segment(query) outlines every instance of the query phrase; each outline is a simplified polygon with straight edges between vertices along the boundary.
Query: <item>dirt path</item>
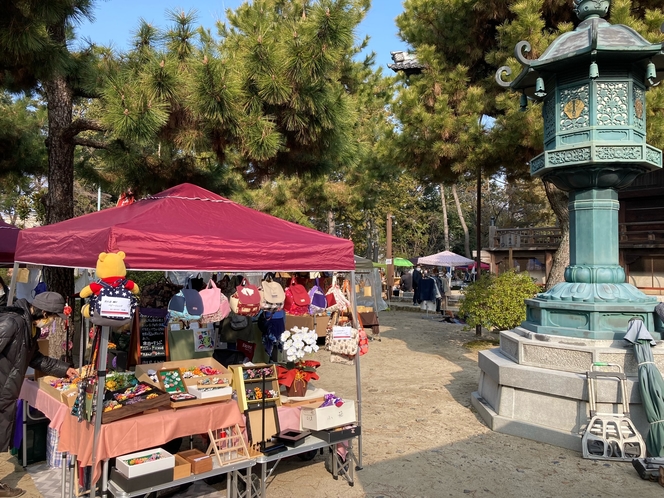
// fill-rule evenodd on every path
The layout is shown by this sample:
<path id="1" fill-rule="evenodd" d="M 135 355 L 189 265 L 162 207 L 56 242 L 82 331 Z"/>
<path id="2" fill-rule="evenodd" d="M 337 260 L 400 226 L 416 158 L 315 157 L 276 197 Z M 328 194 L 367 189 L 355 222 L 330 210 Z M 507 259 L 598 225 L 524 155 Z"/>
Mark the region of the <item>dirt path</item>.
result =
<path id="1" fill-rule="evenodd" d="M 586 497 L 663 496 L 664 490 L 658 484 L 641 480 L 630 464 L 584 460 L 579 453 L 515 437 L 492 432 L 486 427 L 470 404 L 470 393 L 476 389 L 479 375 L 476 353 L 463 345 L 474 338 L 474 332 L 464 331 L 462 327 L 422 318 L 424 314 L 402 311 L 380 313 L 382 341 L 371 341 L 369 354 L 362 358 L 363 414 L 363 469 L 357 473 L 355 486 L 351 487 L 341 479 L 335 481 L 325 469 L 324 458 L 318 455 L 311 463 L 293 459 L 282 462 L 268 489 L 269 498 L 356 497 L 385 498 L 428 497 Z M 354 368 L 330 363 L 326 353 L 319 351 L 318 356 L 322 363 L 318 385 L 350 399 L 355 397 Z M 7 475 L 8 464 L 0 461 L 0 478 Z M 28 476 L 21 478 L 21 485 L 27 487 L 31 484 Z"/>

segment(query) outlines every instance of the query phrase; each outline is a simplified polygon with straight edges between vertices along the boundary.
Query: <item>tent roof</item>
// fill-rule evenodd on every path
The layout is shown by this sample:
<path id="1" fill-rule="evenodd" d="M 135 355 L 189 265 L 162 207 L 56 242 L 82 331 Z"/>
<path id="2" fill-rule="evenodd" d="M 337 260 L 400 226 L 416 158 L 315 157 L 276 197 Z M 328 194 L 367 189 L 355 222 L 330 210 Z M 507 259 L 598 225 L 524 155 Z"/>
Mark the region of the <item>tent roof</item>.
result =
<path id="1" fill-rule="evenodd" d="M 356 270 L 373 270 L 374 266 L 374 264 L 371 260 L 355 255 L 354 257 Z"/>
<path id="2" fill-rule="evenodd" d="M 12 263 L 14 260 L 14 256 L 17 240 L 20 230 L 18 227 L 5 222 L 0 217 L 0 263 Z"/>
<path id="3" fill-rule="evenodd" d="M 51 266 L 94 268 L 100 252 L 126 252 L 127 269 L 140 270 L 257 271 L 274 270 L 290 271 L 351 270 L 355 267 L 352 241 L 339 238 L 250 209 L 192 184 L 182 184 L 126 206 L 111 208 L 50 225 L 20 231 L 16 252 L 16 261 Z"/>
<path id="4" fill-rule="evenodd" d="M 418 258 L 418 264 L 434 266 L 448 266 L 452 267 L 461 266 L 465 266 L 475 262 L 473 260 L 449 251 L 444 251 L 439 253 L 423 257 Z"/>

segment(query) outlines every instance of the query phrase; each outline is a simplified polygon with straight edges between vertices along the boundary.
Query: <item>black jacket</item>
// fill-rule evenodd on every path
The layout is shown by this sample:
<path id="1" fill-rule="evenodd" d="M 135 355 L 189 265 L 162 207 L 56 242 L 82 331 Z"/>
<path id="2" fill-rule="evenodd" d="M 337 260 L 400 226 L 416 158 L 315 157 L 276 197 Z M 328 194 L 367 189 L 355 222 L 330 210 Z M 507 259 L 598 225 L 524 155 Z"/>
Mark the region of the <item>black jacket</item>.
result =
<path id="1" fill-rule="evenodd" d="M 0 308 L 0 428 L 0 452 L 6 452 L 10 446 L 16 413 L 16 402 L 18 398 L 28 365 L 47 374 L 65 378 L 69 365 L 65 362 L 44 356 L 38 350 L 37 338 L 32 336 L 32 322 L 29 310 L 30 304 L 24 299 L 20 299 L 11 307 Z"/>

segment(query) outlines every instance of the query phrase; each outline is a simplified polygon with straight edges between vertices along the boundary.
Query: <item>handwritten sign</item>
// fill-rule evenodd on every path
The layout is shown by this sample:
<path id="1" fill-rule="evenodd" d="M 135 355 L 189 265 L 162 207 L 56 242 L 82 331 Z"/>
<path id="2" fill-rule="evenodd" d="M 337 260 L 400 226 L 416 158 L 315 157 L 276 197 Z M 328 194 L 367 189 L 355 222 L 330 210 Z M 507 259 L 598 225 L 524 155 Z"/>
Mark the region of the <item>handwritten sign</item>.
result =
<path id="1" fill-rule="evenodd" d="M 166 330 L 167 325 L 166 320 L 168 312 L 165 310 L 153 308 L 140 308 L 139 317 L 139 335 L 138 339 L 139 357 L 139 363 L 143 364 L 163 362 L 167 360 L 166 343 L 167 339 Z"/>

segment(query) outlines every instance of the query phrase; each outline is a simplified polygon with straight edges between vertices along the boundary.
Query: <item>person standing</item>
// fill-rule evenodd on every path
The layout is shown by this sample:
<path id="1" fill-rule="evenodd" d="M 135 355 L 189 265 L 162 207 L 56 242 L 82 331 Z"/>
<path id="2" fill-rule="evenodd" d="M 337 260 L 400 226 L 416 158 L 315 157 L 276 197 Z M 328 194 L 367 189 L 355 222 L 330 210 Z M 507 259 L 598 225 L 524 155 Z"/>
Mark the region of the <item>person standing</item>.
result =
<path id="1" fill-rule="evenodd" d="M 13 433 L 18 398 L 28 365 L 52 376 L 74 378 L 78 376 L 78 371 L 65 362 L 45 356 L 39 352 L 35 328 L 47 327 L 58 315 L 64 318 L 65 300 L 60 294 L 53 292 L 43 292 L 34 297 L 32 304 L 24 299 L 17 300 L 14 305 L 0 308 L 0 452 L 8 451 Z M 18 488 L 12 488 L 0 481 L 0 498 L 21 496 L 26 492 Z"/>
<path id="2" fill-rule="evenodd" d="M 412 277 L 412 282 L 414 294 L 413 295 L 413 304 L 418 306 L 421 302 L 419 288 L 419 284 L 422 278 L 421 267 L 418 265 L 413 272 Z"/>
<path id="3" fill-rule="evenodd" d="M 7 304 L 7 302 L 9 293 L 9 289 L 2 278 L 1 276 L 0 279 L 0 307 L 8 305 Z"/>

